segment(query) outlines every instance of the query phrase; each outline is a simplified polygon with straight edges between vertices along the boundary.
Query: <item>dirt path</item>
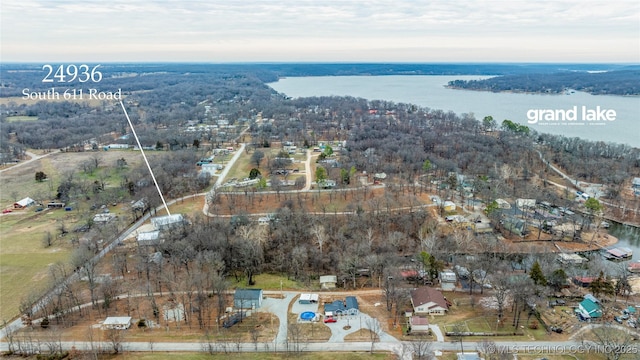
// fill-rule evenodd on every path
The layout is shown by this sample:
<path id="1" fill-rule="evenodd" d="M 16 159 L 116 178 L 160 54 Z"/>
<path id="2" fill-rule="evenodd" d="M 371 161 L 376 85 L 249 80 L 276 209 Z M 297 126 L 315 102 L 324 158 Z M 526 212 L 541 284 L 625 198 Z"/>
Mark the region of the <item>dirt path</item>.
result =
<path id="1" fill-rule="evenodd" d="M 40 159 L 60 152 L 59 150 L 56 150 L 42 155 L 38 155 L 34 153 L 26 151 L 25 153 L 29 156 L 30 156 L 30 159 L 16 164 L 10 167 L 0 170 L 0 174 L 6 172 L 33 162 Z"/>

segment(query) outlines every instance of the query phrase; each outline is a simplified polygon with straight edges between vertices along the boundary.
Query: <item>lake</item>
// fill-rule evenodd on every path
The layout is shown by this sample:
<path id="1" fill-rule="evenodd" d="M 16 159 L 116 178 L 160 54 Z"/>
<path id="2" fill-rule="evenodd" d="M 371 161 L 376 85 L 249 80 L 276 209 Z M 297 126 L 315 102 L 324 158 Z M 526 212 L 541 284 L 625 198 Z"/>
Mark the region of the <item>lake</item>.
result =
<path id="1" fill-rule="evenodd" d="M 527 94 L 521 93 L 504 93 L 451 89 L 444 87 L 449 81 L 458 79 L 467 80 L 488 78 L 486 76 L 325 76 L 321 77 L 294 77 L 281 79 L 277 82 L 267 84 L 277 91 L 293 98 L 317 96 L 350 96 L 374 100 L 385 100 L 400 103 L 409 103 L 428 108 L 454 112 L 458 114 L 471 113 L 479 120 L 490 114 L 499 124 L 505 119 L 527 125 L 536 131 L 597 141 L 615 142 L 640 147 L 640 97 L 632 97 L 593 95 L 582 92 L 572 92 L 560 95 Z M 532 118 L 536 110 L 552 110 L 556 118 L 532 124 L 527 116 Z M 589 114 L 599 113 L 603 114 L 605 110 L 615 110 L 615 120 L 585 121 Z M 574 109 L 577 121 L 558 120 L 563 116 L 573 114 Z"/>

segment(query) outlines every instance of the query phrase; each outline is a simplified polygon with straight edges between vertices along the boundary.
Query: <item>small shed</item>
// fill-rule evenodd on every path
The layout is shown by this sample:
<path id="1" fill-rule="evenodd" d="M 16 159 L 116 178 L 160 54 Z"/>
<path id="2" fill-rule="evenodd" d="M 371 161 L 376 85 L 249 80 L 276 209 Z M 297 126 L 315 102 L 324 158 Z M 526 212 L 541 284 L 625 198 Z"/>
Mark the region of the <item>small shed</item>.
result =
<path id="1" fill-rule="evenodd" d="M 35 204 L 35 200 L 32 199 L 28 197 L 25 198 L 18 201 L 13 204 L 14 209 L 23 209 L 34 204 Z"/>
<path id="2" fill-rule="evenodd" d="M 321 288 L 322 289 L 332 289 L 336 288 L 337 280 L 337 276 L 335 275 L 327 275 L 323 276 L 320 276 L 319 280 Z"/>
<path id="3" fill-rule="evenodd" d="M 319 298 L 319 294 L 302 293 L 299 299 L 299 303 L 302 304 L 314 304 L 318 303 Z"/>
<path id="4" fill-rule="evenodd" d="M 263 289 L 236 289 L 234 296 L 234 307 L 238 309 L 255 309 L 260 308 L 263 300 Z"/>
<path id="5" fill-rule="evenodd" d="M 128 329 L 131 325 L 132 318 L 123 316 L 121 317 L 107 317 L 104 321 L 102 325 L 103 329 L 112 329 L 123 330 Z"/>

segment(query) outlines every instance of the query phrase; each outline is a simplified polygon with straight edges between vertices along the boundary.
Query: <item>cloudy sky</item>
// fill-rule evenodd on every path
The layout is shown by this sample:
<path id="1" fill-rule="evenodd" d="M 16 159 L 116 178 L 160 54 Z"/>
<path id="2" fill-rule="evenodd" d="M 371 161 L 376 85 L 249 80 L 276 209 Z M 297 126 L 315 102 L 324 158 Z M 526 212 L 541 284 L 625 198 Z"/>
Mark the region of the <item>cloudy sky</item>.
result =
<path id="1" fill-rule="evenodd" d="M 0 5 L 0 59 L 4 62 L 79 62 L 171 61 L 210 62 L 357 62 L 619 62 L 640 62 L 640 0 L 608 1 L 494 1 L 488 0 L 444 1 L 376 0 L 347 1 L 321 0 L 192 0 L 142 1 L 132 0 L 90 1 L 68 0 L 1 0 Z"/>

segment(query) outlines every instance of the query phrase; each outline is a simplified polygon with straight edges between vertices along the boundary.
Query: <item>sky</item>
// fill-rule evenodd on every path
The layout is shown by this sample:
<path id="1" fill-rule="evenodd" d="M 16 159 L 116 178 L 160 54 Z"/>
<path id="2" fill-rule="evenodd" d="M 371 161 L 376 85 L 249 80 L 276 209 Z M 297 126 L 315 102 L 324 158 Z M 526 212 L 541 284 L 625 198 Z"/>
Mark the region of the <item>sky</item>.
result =
<path id="1" fill-rule="evenodd" d="M 640 0 L 605 1 L 578 0 L 528 1 L 454 0 L 450 1 L 388 0 L 313 0 L 185 0 L 148 1 L 128 0 L 94 1 L 62 0 L 1 0 L 0 5 L 0 62 L 339 62 L 593 62 L 640 63 Z"/>

